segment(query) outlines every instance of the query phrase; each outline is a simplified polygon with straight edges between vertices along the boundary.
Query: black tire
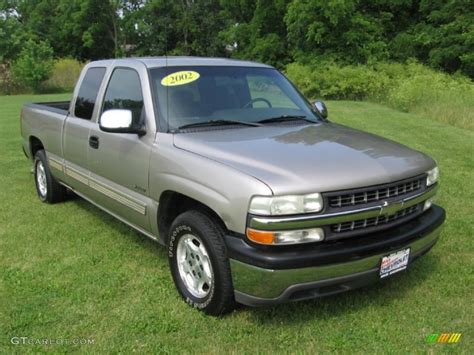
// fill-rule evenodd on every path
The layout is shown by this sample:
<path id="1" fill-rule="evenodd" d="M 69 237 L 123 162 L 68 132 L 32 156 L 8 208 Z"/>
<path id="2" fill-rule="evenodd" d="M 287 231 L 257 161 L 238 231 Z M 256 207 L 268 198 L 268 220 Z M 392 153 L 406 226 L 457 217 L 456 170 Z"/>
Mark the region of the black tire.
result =
<path id="1" fill-rule="evenodd" d="M 56 203 L 66 200 L 67 190 L 64 186 L 60 185 L 56 179 L 51 174 L 46 154 L 44 150 L 40 150 L 36 152 L 34 160 L 34 173 L 35 183 L 36 189 L 38 196 L 42 202 L 49 203 Z M 42 166 L 44 170 L 45 183 L 43 185 L 46 189 L 40 187 L 39 177 L 42 173 L 40 171 Z"/>
<path id="2" fill-rule="evenodd" d="M 218 316 L 227 313 L 234 309 L 234 291 L 227 252 L 223 237 L 223 229 L 208 216 L 201 212 L 192 210 L 183 213 L 176 218 L 172 224 L 168 241 L 168 252 L 170 267 L 175 285 L 183 299 L 190 305 L 201 310 L 208 315 Z M 181 276 L 178 264 L 178 245 L 182 245 L 191 236 L 198 237 L 193 241 L 201 241 L 208 255 L 211 266 L 212 280 L 211 285 L 208 286 L 206 291 L 203 285 L 202 292 L 208 292 L 206 296 L 199 297 L 192 293 Z M 204 271 L 202 263 L 193 270 L 200 270 L 199 267 Z M 185 240 L 179 242 L 184 236 Z M 199 260 L 198 256 L 194 261 Z M 186 258 L 188 254 L 186 251 Z"/>

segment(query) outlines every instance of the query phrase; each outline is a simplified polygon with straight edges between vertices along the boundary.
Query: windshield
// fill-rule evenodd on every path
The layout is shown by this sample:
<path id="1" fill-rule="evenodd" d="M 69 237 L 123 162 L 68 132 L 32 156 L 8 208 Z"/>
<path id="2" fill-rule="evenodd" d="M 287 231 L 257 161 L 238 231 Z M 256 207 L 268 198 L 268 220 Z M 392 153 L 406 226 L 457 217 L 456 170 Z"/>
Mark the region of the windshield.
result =
<path id="1" fill-rule="evenodd" d="M 197 124 L 204 122 L 225 120 L 246 123 L 251 123 L 278 117 L 299 119 L 304 118 L 315 121 L 319 119 L 311 109 L 310 105 L 285 77 L 275 69 L 269 68 L 264 68 L 225 66 L 220 67 L 212 66 L 180 66 L 150 69 L 150 72 L 155 101 L 160 119 L 160 127 L 165 131 L 174 131 L 184 126 Z"/>

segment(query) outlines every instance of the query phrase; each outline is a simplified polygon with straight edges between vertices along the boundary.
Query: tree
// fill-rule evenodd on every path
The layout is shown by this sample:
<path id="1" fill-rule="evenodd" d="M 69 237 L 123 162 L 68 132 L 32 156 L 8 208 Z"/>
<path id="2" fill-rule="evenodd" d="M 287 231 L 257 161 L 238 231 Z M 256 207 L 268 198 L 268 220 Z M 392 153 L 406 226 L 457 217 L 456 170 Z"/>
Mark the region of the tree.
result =
<path id="1" fill-rule="evenodd" d="M 321 57 L 341 60 L 351 63 L 365 63 L 385 59 L 387 55 L 386 43 L 384 29 L 384 23 L 391 18 L 390 14 L 367 6 L 356 0 L 338 1 L 332 0 L 328 1 L 320 0 L 295 0 L 289 5 L 285 20 L 288 31 L 288 38 L 293 50 L 293 54 L 297 57 Z M 375 10 L 379 12 L 375 17 L 371 12 Z"/>
<path id="2" fill-rule="evenodd" d="M 12 64 L 11 69 L 14 77 L 22 84 L 36 92 L 40 87 L 41 83 L 50 77 L 53 67 L 53 50 L 47 42 L 35 42 L 30 39 L 26 43 L 18 58 Z"/>
<path id="3" fill-rule="evenodd" d="M 404 61 L 414 58 L 423 63 L 451 73 L 460 71 L 474 78 L 474 2 L 470 0 L 374 0 L 370 1 L 350 0 L 105 0 L 0 0 L 0 61 L 7 62 L 16 58 L 25 42 L 31 39 L 36 42 L 47 41 L 53 49 L 55 57 L 72 57 L 82 61 L 130 55 L 182 55 L 223 56 L 262 61 L 280 68 L 293 61 L 333 61 L 348 64 L 366 64 L 387 60 Z"/>
<path id="4" fill-rule="evenodd" d="M 134 47 L 131 53 L 135 55 L 143 56 L 150 55 L 165 55 L 169 49 L 174 48 L 178 41 L 176 29 L 173 25 L 173 20 L 178 16 L 175 3 L 167 0 L 157 0 L 153 1 L 140 1 L 130 8 L 125 10 L 123 14 L 123 22 L 124 36 L 127 44 L 132 44 Z"/>
<path id="5" fill-rule="evenodd" d="M 219 31 L 225 26 L 224 18 L 218 0 L 182 0 L 176 1 L 158 0 L 143 2 L 136 1 L 131 8 L 125 10 L 123 16 L 123 27 L 127 43 L 136 45 L 132 53 L 139 55 L 186 55 L 219 56 L 224 54 L 224 43 L 218 35 Z"/>
<path id="6" fill-rule="evenodd" d="M 175 24 L 179 41 L 172 52 L 177 54 L 190 55 L 213 56 L 223 56 L 225 45 L 218 35 L 220 30 L 224 27 L 224 21 L 218 0 L 201 0 L 197 1 L 189 0 L 182 0 L 175 3 L 179 5 L 177 11 L 178 15 Z"/>
<path id="7" fill-rule="evenodd" d="M 118 11 L 122 1 L 116 0 L 103 1 L 87 0 L 31 0 L 27 1 L 15 0 L 0 0 L 0 13 L 7 14 L 10 19 L 15 19 L 20 25 L 22 32 L 35 41 L 47 41 L 52 47 L 56 56 L 61 57 L 73 57 L 80 60 L 100 59 L 113 57 L 118 51 L 117 34 L 118 18 Z"/>
<path id="8" fill-rule="evenodd" d="M 0 62 L 7 62 L 15 58 L 21 50 L 22 47 L 29 37 L 28 33 L 24 32 L 21 24 L 16 18 L 12 17 L 7 17 L 5 18 L 0 18 Z"/>
<path id="9" fill-rule="evenodd" d="M 117 16 L 116 9 L 111 1 L 79 0 L 75 1 L 65 0 L 55 0 L 59 2 L 55 10 L 56 15 L 52 26 L 55 30 L 49 37 L 55 49 L 55 53 L 59 54 L 62 57 L 71 56 L 81 60 L 94 60 L 114 57 L 117 47 L 115 40 L 114 26 Z"/>
<path id="10" fill-rule="evenodd" d="M 220 35 L 230 45 L 236 44 L 236 48 L 232 51 L 232 56 L 237 58 L 259 60 L 281 68 L 290 61 L 288 48 L 286 27 L 283 20 L 285 15 L 289 0 L 266 0 L 248 1 L 244 0 L 238 1 L 224 0 L 222 4 L 225 14 L 231 18 L 227 20 L 229 27 L 225 30 L 221 31 Z M 234 13 L 238 15 L 232 18 Z"/>
<path id="11" fill-rule="evenodd" d="M 420 19 L 409 28 L 397 35 L 391 45 L 391 52 L 394 59 L 403 60 L 413 57 L 437 69 L 442 69 L 451 73 L 459 70 L 474 78 L 474 2 L 467 0 L 435 1 L 421 0 L 419 6 Z"/>

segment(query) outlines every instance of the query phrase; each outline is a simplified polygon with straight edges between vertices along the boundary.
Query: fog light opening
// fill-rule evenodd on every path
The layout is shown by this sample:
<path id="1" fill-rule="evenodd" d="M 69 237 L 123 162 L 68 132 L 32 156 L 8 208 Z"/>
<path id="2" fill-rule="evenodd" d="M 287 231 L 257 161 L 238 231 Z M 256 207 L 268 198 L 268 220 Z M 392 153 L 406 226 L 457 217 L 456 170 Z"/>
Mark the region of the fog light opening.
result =
<path id="1" fill-rule="evenodd" d="M 433 203 L 433 198 L 430 198 L 426 200 L 424 204 L 423 211 L 424 211 L 428 210 L 432 205 Z"/>

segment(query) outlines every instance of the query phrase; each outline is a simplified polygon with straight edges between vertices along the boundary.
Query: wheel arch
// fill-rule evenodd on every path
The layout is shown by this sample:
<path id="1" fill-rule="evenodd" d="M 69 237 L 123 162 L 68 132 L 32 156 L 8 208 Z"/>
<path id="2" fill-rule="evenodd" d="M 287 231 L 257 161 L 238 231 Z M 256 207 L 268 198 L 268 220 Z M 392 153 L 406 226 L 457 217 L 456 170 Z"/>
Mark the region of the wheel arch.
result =
<path id="1" fill-rule="evenodd" d="M 44 146 L 42 142 L 38 137 L 34 136 L 30 136 L 29 139 L 29 148 L 31 156 L 31 159 L 34 159 L 35 156 L 38 151 L 44 149 Z"/>
<path id="2" fill-rule="evenodd" d="M 179 192 L 171 190 L 165 190 L 160 196 L 158 207 L 157 220 L 159 236 L 161 241 L 165 244 L 167 244 L 170 227 L 176 217 L 182 213 L 191 210 L 197 210 L 205 214 L 218 224 L 217 225 L 224 231 L 228 231 L 223 219 L 219 215 L 218 213 L 208 206 L 197 200 Z"/>

